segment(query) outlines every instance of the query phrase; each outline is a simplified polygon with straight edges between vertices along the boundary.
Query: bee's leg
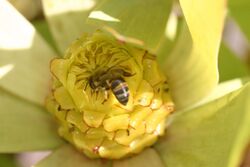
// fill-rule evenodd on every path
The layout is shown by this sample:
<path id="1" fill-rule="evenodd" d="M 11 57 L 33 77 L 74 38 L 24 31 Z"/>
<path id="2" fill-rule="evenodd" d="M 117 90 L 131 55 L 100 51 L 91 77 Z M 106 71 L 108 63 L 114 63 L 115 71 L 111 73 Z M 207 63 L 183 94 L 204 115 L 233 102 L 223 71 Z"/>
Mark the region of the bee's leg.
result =
<path id="1" fill-rule="evenodd" d="M 98 98 L 99 95 L 100 97 L 100 91 L 102 94 L 103 88 L 99 87 L 96 89 L 95 89 L 96 101 Z"/>
<path id="2" fill-rule="evenodd" d="M 89 84 L 88 83 L 87 81 L 84 88 L 84 90 L 85 92 Z"/>
<path id="3" fill-rule="evenodd" d="M 93 97 L 93 99 L 95 95 L 96 97 L 97 88 L 93 89 L 90 90 L 91 97 Z"/>
<path id="4" fill-rule="evenodd" d="M 107 100 L 109 98 L 109 94 L 107 90 L 104 91 L 105 99 Z"/>
<path id="5" fill-rule="evenodd" d="M 109 96 L 108 90 L 104 89 L 104 101 L 101 103 L 103 104 L 108 100 Z"/>

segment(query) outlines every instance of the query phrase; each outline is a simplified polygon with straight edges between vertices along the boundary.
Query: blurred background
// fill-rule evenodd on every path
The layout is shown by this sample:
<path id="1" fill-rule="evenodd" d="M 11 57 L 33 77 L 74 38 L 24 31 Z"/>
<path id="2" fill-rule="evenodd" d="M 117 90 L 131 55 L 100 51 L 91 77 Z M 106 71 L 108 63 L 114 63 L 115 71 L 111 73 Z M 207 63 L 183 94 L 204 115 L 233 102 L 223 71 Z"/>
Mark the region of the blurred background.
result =
<path id="1" fill-rule="evenodd" d="M 250 72 L 250 47 L 249 43 L 250 33 L 250 0 L 228 0 L 228 8 L 222 40 L 220 48 L 218 62 L 220 78 L 220 82 L 236 78 L 249 76 Z M 42 36 L 50 43 L 53 48 L 57 50 L 53 40 L 47 23 L 44 18 L 42 3 L 40 0 L 9 0 L 18 11 L 32 23 Z M 0 167 L 26 167 L 30 166 L 44 157 L 50 153 L 48 152 L 37 152 L 33 153 L 25 153 L 17 155 L 0 154 Z M 246 152 L 245 160 L 243 162 L 241 167 L 250 167 L 250 153 L 249 148 Z M 173 14 L 179 18 L 183 18 L 177 1 L 173 7 Z"/>

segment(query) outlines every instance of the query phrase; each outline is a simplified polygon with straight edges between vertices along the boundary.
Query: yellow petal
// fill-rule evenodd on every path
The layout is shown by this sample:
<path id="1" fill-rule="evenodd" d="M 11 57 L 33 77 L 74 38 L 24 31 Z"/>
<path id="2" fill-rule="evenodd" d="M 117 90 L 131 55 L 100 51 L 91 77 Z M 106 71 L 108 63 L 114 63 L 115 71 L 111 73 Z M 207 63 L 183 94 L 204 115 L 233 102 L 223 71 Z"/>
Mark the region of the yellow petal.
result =
<path id="1" fill-rule="evenodd" d="M 148 106 L 151 102 L 152 99 L 154 95 L 153 89 L 151 85 L 145 80 L 142 80 L 139 87 L 137 91 L 137 96 L 136 94 L 135 101 L 136 103 L 141 105 L 144 106 Z"/>
<path id="2" fill-rule="evenodd" d="M 105 113 L 102 113 L 89 110 L 84 110 L 84 117 L 83 115 L 84 120 L 88 126 L 98 128 L 102 123 L 105 116 Z"/>
<path id="3" fill-rule="evenodd" d="M 57 89 L 54 92 L 54 96 L 56 100 L 60 105 L 62 108 L 68 110 L 66 109 L 71 109 L 75 107 L 75 106 L 70 95 L 64 87 L 61 87 Z"/>
<path id="4" fill-rule="evenodd" d="M 109 132 L 114 131 L 120 129 L 126 129 L 128 128 L 129 120 L 129 115 L 127 114 L 121 114 L 123 115 L 114 116 L 110 118 L 105 119 L 103 123 L 104 129 L 108 131 Z"/>

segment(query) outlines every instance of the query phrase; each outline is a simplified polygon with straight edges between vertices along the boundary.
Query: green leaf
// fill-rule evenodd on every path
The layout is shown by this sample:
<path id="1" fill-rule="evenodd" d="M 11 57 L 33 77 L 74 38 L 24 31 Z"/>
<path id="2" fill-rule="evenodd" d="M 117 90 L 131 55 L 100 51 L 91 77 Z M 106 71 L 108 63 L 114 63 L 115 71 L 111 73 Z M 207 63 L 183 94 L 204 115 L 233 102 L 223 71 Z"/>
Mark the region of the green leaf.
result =
<path id="1" fill-rule="evenodd" d="M 93 7 L 101 1 L 102 0 L 43 0 L 43 5 L 46 18 L 48 20 L 49 26 L 60 53 L 63 54 L 71 43 L 73 41 L 84 33 L 89 32 L 93 32 L 96 28 L 85 23 L 86 19 Z"/>
<path id="2" fill-rule="evenodd" d="M 246 65 L 235 55 L 226 47 L 223 45 L 222 45 L 220 50 L 218 62 L 219 64 L 219 70 L 220 82 L 236 78 L 247 76 L 249 75 L 249 71 Z M 233 66 L 233 71 L 232 69 Z"/>
<path id="3" fill-rule="evenodd" d="M 37 31 L 41 34 L 41 35 L 52 48 L 57 51 L 56 44 L 49 29 L 49 26 L 45 19 L 35 19 L 37 20 L 33 20 L 32 23 Z"/>
<path id="4" fill-rule="evenodd" d="M 206 56 L 207 54 L 210 58 L 211 57 L 218 54 L 219 46 L 221 40 L 221 36 L 223 27 L 225 14 L 226 10 L 226 0 L 204 0 L 206 1 L 192 0 L 191 2 L 186 0 L 180 0 L 180 4 L 189 29 L 193 40 L 194 45 L 194 49 L 196 49 L 201 52 L 202 51 Z"/>
<path id="5" fill-rule="evenodd" d="M 154 149 L 150 148 L 148 148 L 139 154 L 130 158 L 125 159 L 116 161 L 113 162 L 113 167 L 164 167 L 164 166 L 159 156 Z"/>
<path id="6" fill-rule="evenodd" d="M 49 114 L 45 112 L 43 108 L 30 103 L 24 100 L 9 94 L 2 90 L 0 90 L 0 153 L 12 153 L 24 151 L 40 150 L 51 149 L 59 146 L 62 142 L 62 141 L 57 134 L 56 127 L 52 118 Z"/>
<path id="7" fill-rule="evenodd" d="M 156 53 L 157 49 L 159 46 L 163 36 L 170 11 L 172 3 L 168 0 L 110 0 L 106 0 L 94 9 L 89 16 L 88 22 L 96 24 L 102 26 L 106 30 L 110 32 L 122 41 L 130 42 L 142 47 L 149 49 L 151 52 Z"/>
<path id="8" fill-rule="evenodd" d="M 250 105 L 249 101 L 250 97 L 250 83 L 248 83 L 243 87 L 217 100 L 187 112 L 180 112 L 173 117 L 168 128 L 168 132 L 164 139 L 157 144 L 156 147 L 164 162 L 169 167 L 225 167 L 234 167 L 238 166 L 242 159 L 242 156 L 250 140 Z"/>
<path id="9" fill-rule="evenodd" d="M 17 165 L 13 155 L 4 154 L 0 154 L 0 166 L 5 167 L 17 167 Z"/>
<path id="10" fill-rule="evenodd" d="M 248 39 L 250 39 L 250 22 L 248 21 L 249 19 L 249 15 L 250 1 L 248 0 L 229 0 L 229 15 L 236 20 L 243 32 L 247 35 Z"/>
<path id="11" fill-rule="evenodd" d="M 190 1 L 184 0 L 180 0 L 180 4 L 187 24 L 184 23 L 178 39 L 172 52 L 171 52 L 163 47 L 159 52 L 160 59 L 161 61 L 159 62 L 168 78 L 168 80 L 174 101 L 178 109 L 187 107 L 199 101 L 211 92 L 217 84 L 218 80 L 217 58 L 224 20 L 225 10 L 225 0 L 207 0 L 203 1 L 195 0 Z"/>
<path id="12" fill-rule="evenodd" d="M 22 16 L 6 1 L 0 1 L 1 8 L 0 13 L 0 81 L 0 87 L 1 87 L 23 98 L 41 105 L 43 104 L 45 96 L 46 96 L 49 90 L 49 84 L 51 76 L 49 70 L 49 61 L 53 58 L 55 54 L 42 38 L 37 33 L 32 25 Z"/>
<path id="13" fill-rule="evenodd" d="M 35 167 L 108 167 L 111 165 L 109 161 L 105 160 L 102 160 L 90 159 L 84 156 L 85 155 L 81 153 L 76 150 L 76 149 L 69 145 L 63 145 L 63 146 L 56 150 L 51 154 L 47 157 L 34 166 Z"/>

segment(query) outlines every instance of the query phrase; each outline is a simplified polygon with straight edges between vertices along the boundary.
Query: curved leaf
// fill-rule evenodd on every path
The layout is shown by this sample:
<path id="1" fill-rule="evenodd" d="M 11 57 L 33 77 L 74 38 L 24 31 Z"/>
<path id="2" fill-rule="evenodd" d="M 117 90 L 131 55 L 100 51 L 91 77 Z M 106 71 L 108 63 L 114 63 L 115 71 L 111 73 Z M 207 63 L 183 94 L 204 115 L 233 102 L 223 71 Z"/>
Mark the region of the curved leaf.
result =
<path id="1" fill-rule="evenodd" d="M 109 163 L 109 161 L 102 160 L 90 159 L 86 157 L 81 153 L 76 150 L 76 149 L 69 145 L 63 145 L 63 146 L 53 152 L 47 157 L 34 166 L 35 167 L 84 167 L 108 167 L 112 164 Z"/>
<path id="2" fill-rule="evenodd" d="M 51 31 L 58 48 L 58 49 L 62 55 L 65 52 L 69 45 L 73 41 L 84 33 L 88 32 L 92 32 L 95 30 L 94 26 L 91 26 L 85 23 L 85 21 L 90 12 L 94 6 L 100 2 L 102 0 L 43 0 L 43 4 L 45 15 L 48 21 L 49 25 Z"/>
<path id="3" fill-rule="evenodd" d="M 94 9 L 89 16 L 88 22 L 103 26 L 102 27 L 110 32 L 122 41 L 130 42 L 146 48 L 150 50 L 151 52 L 156 53 L 156 52 L 164 34 L 167 21 L 170 11 L 172 3 L 168 0 L 110 0 L 106 0 Z"/>
<path id="4" fill-rule="evenodd" d="M 225 167 L 235 167 L 239 165 L 242 159 L 242 155 L 250 139 L 250 105 L 249 101 L 250 97 L 250 83 L 247 83 L 244 87 L 225 96 L 217 100 L 195 109 L 185 112 L 181 112 L 174 116 L 168 128 L 167 136 L 160 142 L 156 145 L 156 149 L 158 150 L 165 164 L 169 167 Z"/>
<path id="5" fill-rule="evenodd" d="M 0 153 L 14 153 L 23 151 L 40 150 L 51 149 L 59 146 L 62 142 L 62 141 L 57 134 L 56 127 L 51 117 L 48 113 L 44 112 L 44 109 L 38 106 L 32 104 L 19 98 L 9 94 L 2 90 L 0 90 Z"/>
<path id="6" fill-rule="evenodd" d="M 218 54 L 219 46 L 221 40 L 221 36 L 223 28 L 224 20 L 226 9 L 226 0 L 204 0 L 206 1 L 193 0 L 189 1 L 185 0 L 180 0 L 180 4 L 189 29 L 193 40 L 194 45 L 194 49 L 196 49 L 202 53 L 204 53 L 204 56 L 212 57 Z"/>
<path id="7" fill-rule="evenodd" d="M 225 0 L 204 0 L 206 1 L 193 0 L 189 1 L 185 0 L 180 0 L 180 4 L 187 24 L 184 24 L 176 44 L 171 53 L 167 48 L 162 47 L 159 52 L 160 60 L 162 60 L 164 56 L 165 61 L 159 62 L 163 69 L 169 80 L 170 90 L 172 90 L 172 95 L 175 103 L 178 109 L 187 107 L 197 102 L 208 94 L 217 84 L 218 80 L 217 57 L 220 43 L 224 20 L 225 10 Z"/>
<path id="8" fill-rule="evenodd" d="M 47 94 L 49 89 L 50 76 L 49 69 L 49 61 L 53 58 L 55 54 L 42 38 L 38 35 L 33 26 L 22 16 L 6 1 L 0 1 L 0 8 L 1 6 L 0 15 L 0 82 L 0 87 L 1 87 L 15 94 L 28 100 L 36 103 L 42 105 Z"/>

